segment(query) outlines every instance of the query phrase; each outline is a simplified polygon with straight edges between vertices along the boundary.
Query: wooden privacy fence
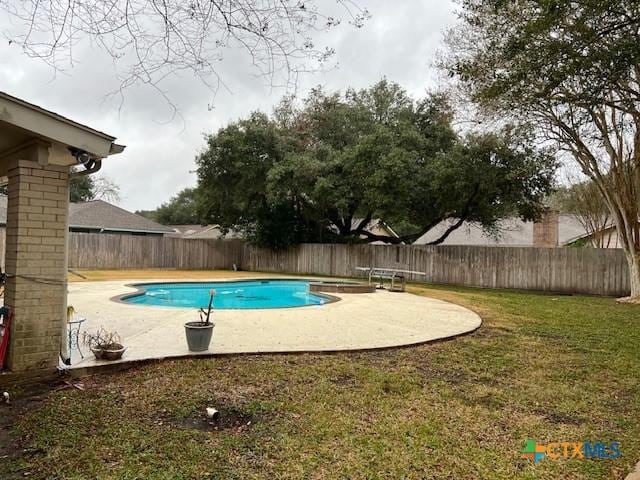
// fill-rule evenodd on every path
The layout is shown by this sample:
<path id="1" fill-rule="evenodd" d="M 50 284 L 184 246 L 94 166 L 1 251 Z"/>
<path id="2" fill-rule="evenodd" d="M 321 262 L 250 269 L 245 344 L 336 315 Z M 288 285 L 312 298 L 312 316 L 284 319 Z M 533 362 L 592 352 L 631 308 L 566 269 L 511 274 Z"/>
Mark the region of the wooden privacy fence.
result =
<path id="1" fill-rule="evenodd" d="M 230 269 L 240 261 L 243 249 L 243 242 L 238 240 L 228 240 L 184 239 L 156 236 L 146 236 L 106 234 L 72 233 L 69 235 L 68 264 L 70 268 L 99 269 L 119 269 L 166 268 L 189 269 Z"/>
<path id="2" fill-rule="evenodd" d="M 483 287 L 519 289 L 618 296 L 629 295 L 630 287 L 626 260 L 622 251 L 614 249 L 453 246 L 398 246 L 305 244 L 285 251 L 274 251 L 245 246 L 242 267 L 248 271 L 283 272 L 337 276 L 356 276 L 355 267 L 396 267 L 401 269 L 425 272 L 427 282 Z M 417 277 L 412 280 L 425 281 L 424 277 Z"/>
<path id="3" fill-rule="evenodd" d="M 232 269 L 235 263 L 242 270 L 352 277 L 357 275 L 356 266 L 392 267 L 425 272 L 427 282 L 484 287 L 520 289 L 619 296 L 628 295 L 630 287 L 626 261 L 622 250 L 612 249 L 450 246 L 400 246 L 305 244 L 285 250 L 274 251 L 250 246 L 239 240 L 202 240 L 144 236 L 72 233 L 69 240 L 69 268 L 104 269 L 150 268 L 209 269 Z M 425 280 L 422 276 L 413 280 Z"/>

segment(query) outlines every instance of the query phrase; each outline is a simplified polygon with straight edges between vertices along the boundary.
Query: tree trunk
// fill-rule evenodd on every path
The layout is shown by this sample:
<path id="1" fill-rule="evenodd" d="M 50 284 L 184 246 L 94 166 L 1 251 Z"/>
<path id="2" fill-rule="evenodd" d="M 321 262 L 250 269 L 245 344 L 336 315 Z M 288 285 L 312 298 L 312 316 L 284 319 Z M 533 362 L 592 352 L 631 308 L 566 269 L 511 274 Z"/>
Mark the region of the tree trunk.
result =
<path id="1" fill-rule="evenodd" d="M 633 252 L 627 252 L 626 255 L 629 271 L 630 285 L 630 296 L 620 300 L 633 303 L 640 303 L 640 254 Z"/>

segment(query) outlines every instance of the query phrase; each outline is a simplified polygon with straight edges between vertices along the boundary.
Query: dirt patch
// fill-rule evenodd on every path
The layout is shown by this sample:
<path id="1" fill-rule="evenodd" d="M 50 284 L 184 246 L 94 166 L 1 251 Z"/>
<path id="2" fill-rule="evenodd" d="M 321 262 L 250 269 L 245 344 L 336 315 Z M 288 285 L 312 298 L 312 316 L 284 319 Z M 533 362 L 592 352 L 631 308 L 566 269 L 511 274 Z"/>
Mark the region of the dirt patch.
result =
<path id="1" fill-rule="evenodd" d="M 501 340 L 509 336 L 515 336 L 515 332 L 511 329 L 503 327 L 489 326 L 484 326 L 475 332 L 474 333 L 474 337 L 479 340 L 488 340 L 492 341 L 500 339 Z"/>
<path id="2" fill-rule="evenodd" d="M 251 413 L 235 407 L 223 406 L 219 408 L 219 413 L 217 417 L 213 419 L 208 419 L 204 413 L 200 416 L 196 416 L 183 418 L 177 418 L 169 417 L 159 421 L 159 424 L 165 423 L 179 428 L 200 430 L 201 431 L 212 432 L 226 430 L 231 430 L 242 431 L 251 427 L 259 420 L 258 415 Z"/>
<path id="3" fill-rule="evenodd" d="M 467 373 L 456 370 L 454 365 L 450 368 L 446 369 L 434 366 L 425 362 L 424 364 L 418 366 L 417 371 L 426 379 L 431 379 L 435 378 L 443 381 L 448 384 L 457 385 L 472 381 Z"/>
<path id="4" fill-rule="evenodd" d="M 11 423 L 12 423 L 10 419 L 15 417 L 10 410 L 10 406 L 3 405 L 0 409 L 0 461 L 3 461 L 16 455 L 17 450 L 13 444 L 13 440 L 9 431 Z"/>
<path id="5" fill-rule="evenodd" d="M 9 390 L 10 396 L 10 403 L 0 403 L 0 462 L 9 462 L 15 459 L 22 457 L 26 454 L 34 454 L 38 452 L 24 450 L 23 446 L 19 440 L 10 432 L 17 419 L 24 415 L 28 411 L 38 408 L 46 398 L 47 394 L 55 388 L 60 388 L 60 383 L 55 384 L 41 384 L 33 385 L 16 392 Z"/>
<path id="6" fill-rule="evenodd" d="M 569 337 L 566 335 L 556 334 L 548 332 L 536 332 L 532 334 L 540 338 L 547 340 L 552 340 L 558 342 L 565 342 Z"/>
<path id="7" fill-rule="evenodd" d="M 585 423 L 585 420 L 574 416 L 562 414 L 557 412 L 550 411 L 536 411 L 548 421 L 555 424 L 576 425 L 581 425 Z"/>
<path id="8" fill-rule="evenodd" d="M 340 374 L 330 379 L 331 383 L 339 387 L 348 388 L 355 386 L 356 380 L 353 375 L 345 374 Z"/>

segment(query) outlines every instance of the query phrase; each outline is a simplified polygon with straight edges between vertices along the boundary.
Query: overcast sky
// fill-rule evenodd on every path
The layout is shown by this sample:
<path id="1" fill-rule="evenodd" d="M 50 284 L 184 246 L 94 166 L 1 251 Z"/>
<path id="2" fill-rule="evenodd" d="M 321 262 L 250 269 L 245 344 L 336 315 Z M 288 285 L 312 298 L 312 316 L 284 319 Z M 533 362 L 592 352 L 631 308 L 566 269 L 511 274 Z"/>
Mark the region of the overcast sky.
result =
<path id="1" fill-rule="evenodd" d="M 250 68 L 247 57 L 229 52 L 229 60 L 222 64 L 219 72 L 231 91 L 220 89 L 215 97 L 200 81 L 185 74 L 166 83 L 165 90 L 180 111 L 182 118 L 171 119 L 170 106 L 154 91 L 147 88 L 128 90 L 121 106 L 118 98 L 104 99 L 106 95 L 119 85 L 110 59 L 89 47 L 76 51 L 74 67 L 57 74 L 39 60 L 26 58 L 18 47 L 3 40 L 0 46 L 0 90 L 61 114 L 117 137 L 117 142 L 127 145 L 125 153 L 105 159 L 102 171 L 118 184 L 121 190 L 121 206 L 130 210 L 155 208 L 185 187 L 196 185 L 194 157 L 204 146 L 203 134 L 215 131 L 226 124 L 255 110 L 270 112 L 285 91 L 268 87 L 264 79 L 256 78 Z M 444 0 L 361 0 L 373 16 L 362 29 L 356 29 L 344 24 L 327 34 L 322 40 L 336 49 L 336 68 L 304 76 L 298 81 L 298 95 L 303 96 L 311 87 L 321 84 L 332 90 L 343 90 L 348 87 L 362 88 L 372 84 L 384 76 L 399 83 L 416 97 L 437 84 L 437 74 L 431 66 L 437 49 L 441 46 L 443 31 L 455 22 L 454 4 Z M 12 27 L 4 12 L 0 18 L 0 28 L 3 34 Z M 207 108 L 212 101 L 214 109 Z"/>

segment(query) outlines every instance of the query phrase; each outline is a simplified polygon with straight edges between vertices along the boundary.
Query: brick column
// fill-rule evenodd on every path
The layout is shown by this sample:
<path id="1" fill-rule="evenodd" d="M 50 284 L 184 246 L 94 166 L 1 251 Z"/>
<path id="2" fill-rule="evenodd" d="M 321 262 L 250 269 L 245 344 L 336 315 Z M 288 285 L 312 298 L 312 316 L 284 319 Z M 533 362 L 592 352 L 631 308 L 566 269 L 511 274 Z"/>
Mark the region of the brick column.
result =
<path id="1" fill-rule="evenodd" d="M 67 249 L 69 177 L 68 167 L 53 165 L 42 166 L 36 162 L 20 160 L 11 165 L 8 171 L 8 200 L 5 266 L 8 278 L 5 294 L 5 304 L 13 309 L 14 315 L 7 362 L 8 368 L 13 371 L 21 371 L 57 367 L 63 324 L 66 319 L 66 301 Z"/>
<path id="2" fill-rule="evenodd" d="M 545 212 L 539 222 L 535 222 L 533 225 L 533 246 L 550 248 L 557 247 L 559 242 L 559 212 L 555 210 L 550 210 Z"/>

